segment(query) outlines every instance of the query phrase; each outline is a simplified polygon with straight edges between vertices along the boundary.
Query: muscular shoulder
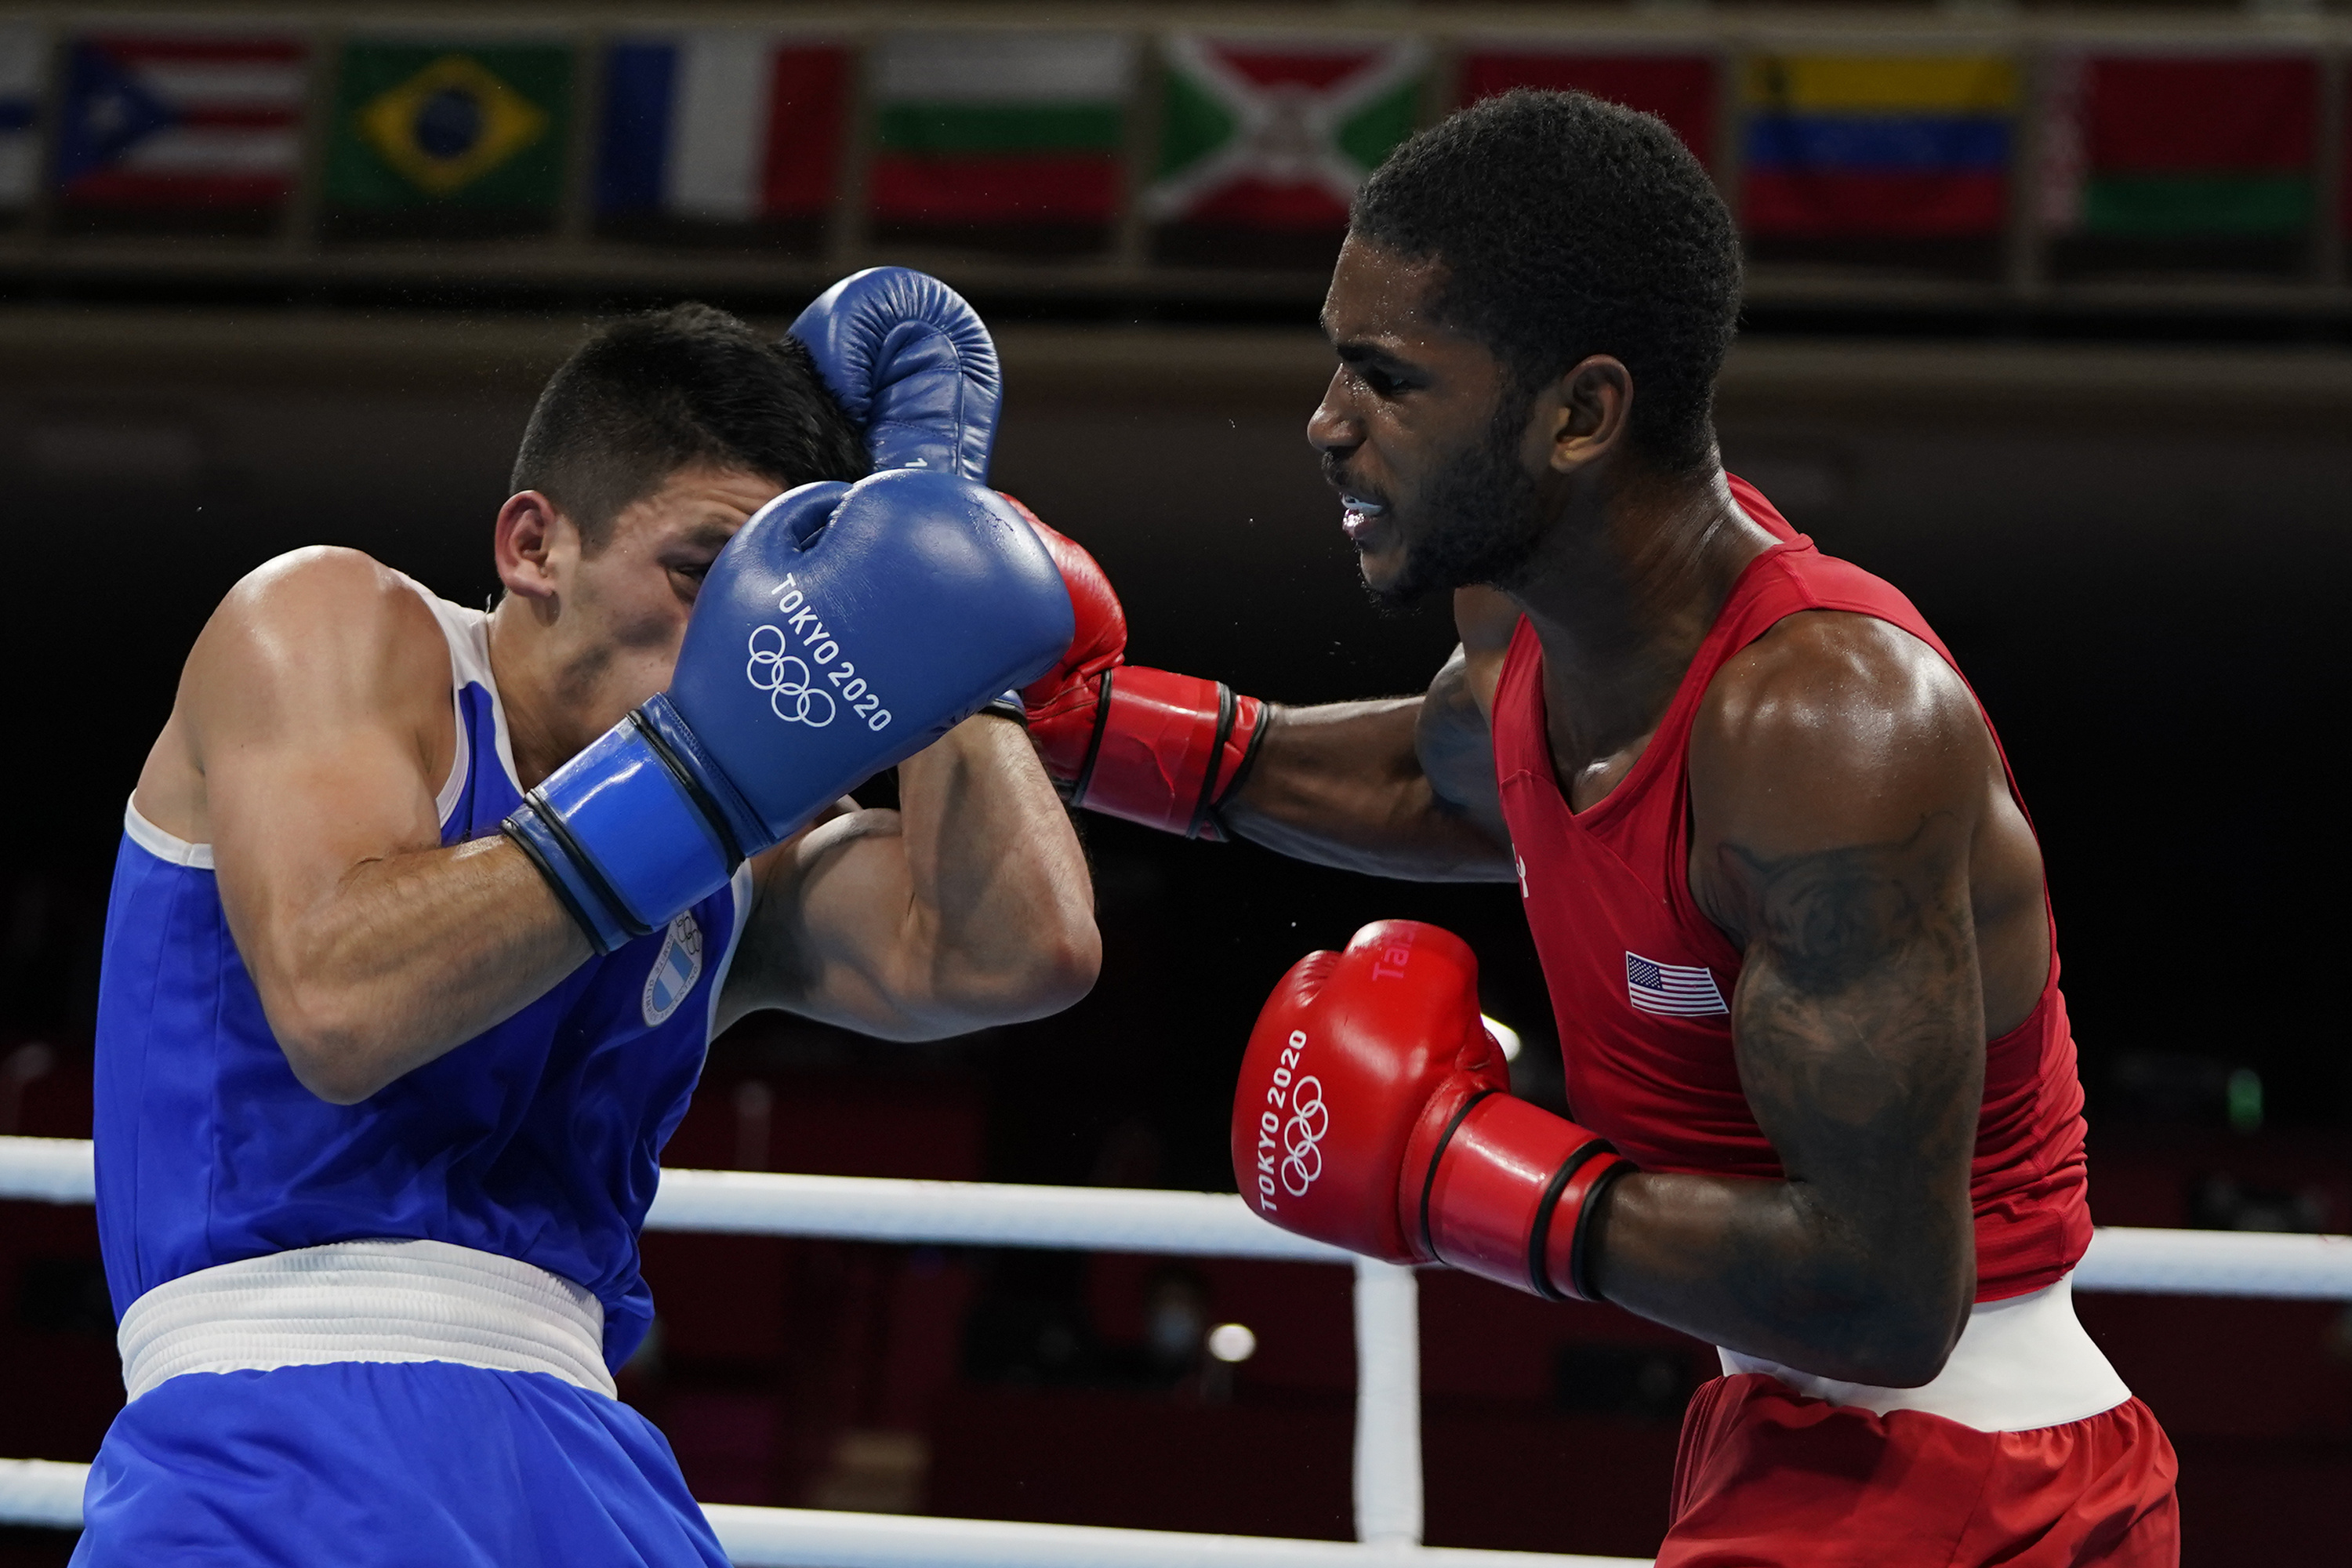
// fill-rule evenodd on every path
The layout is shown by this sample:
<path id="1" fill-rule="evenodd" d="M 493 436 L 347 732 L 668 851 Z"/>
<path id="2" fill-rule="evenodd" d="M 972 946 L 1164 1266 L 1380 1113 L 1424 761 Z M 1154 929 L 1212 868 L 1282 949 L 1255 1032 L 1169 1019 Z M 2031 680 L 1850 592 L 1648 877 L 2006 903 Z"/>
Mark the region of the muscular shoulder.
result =
<path id="1" fill-rule="evenodd" d="M 2000 765 L 1983 719 L 1966 686 L 1934 649 L 1885 621 L 1849 613 L 1816 611 L 1788 617 L 1726 664 L 1709 687 L 1695 723 L 1689 751 L 1693 811 L 1703 866 L 1711 845 L 1767 856 L 1908 841 L 1931 821 L 1966 836 L 1987 796 L 1988 773 Z"/>
<path id="2" fill-rule="evenodd" d="M 420 595 L 397 574 L 358 551 L 316 546 L 275 558 L 239 581 L 218 606 L 193 650 L 182 684 L 180 707 L 193 720 L 247 724 L 292 716 L 277 710 L 296 704 L 318 719 L 427 715 L 446 698 L 449 657 L 437 621 Z"/>

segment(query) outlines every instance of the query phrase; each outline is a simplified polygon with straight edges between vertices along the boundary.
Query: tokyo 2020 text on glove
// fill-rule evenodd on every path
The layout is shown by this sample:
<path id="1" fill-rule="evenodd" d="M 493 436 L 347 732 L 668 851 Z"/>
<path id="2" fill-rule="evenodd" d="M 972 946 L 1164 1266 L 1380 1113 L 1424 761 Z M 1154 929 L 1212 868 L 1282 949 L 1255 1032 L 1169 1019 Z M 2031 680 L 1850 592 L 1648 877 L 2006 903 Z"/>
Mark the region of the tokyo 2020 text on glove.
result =
<path id="1" fill-rule="evenodd" d="M 1047 552 L 1022 517 L 981 485 L 915 468 L 879 473 L 853 486 L 825 481 L 788 491 L 752 518 L 719 554 L 698 596 L 671 683 L 531 791 L 503 829 L 534 861 L 600 952 L 660 927 L 723 885 L 741 860 L 780 841 L 857 783 L 916 752 L 1003 691 L 1032 679 L 1069 644 L 1073 622 L 1067 596 Z"/>
<path id="2" fill-rule="evenodd" d="M 1260 1215 L 1281 1227 L 1394 1263 L 1444 1263 L 1549 1299 L 1596 1299 L 1590 1281 L 1590 1216 L 1610 1183 L 1633 1168 L 1595 1133 L 1510 1095 L 1505 1058 L 1480 1020 L 1475 957 L 1459 939 L 1433 926 L 1393 920 L 1363 927 L 1341 952 L 1312 952 L 1285 975 L 1261 1014 L 1244 1057 L 1232 1121 L 1232 1153 L 1242 1194 Z"/>

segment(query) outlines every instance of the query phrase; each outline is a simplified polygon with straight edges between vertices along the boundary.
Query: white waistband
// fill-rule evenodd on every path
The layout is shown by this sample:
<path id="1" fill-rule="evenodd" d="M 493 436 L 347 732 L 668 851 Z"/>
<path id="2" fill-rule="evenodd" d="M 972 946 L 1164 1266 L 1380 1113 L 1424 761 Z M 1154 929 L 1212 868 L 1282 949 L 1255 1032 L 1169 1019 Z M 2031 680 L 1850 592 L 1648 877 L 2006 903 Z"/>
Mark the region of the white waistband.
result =
<path id="1" fill-rule="evenodd" d="M 1810 1397 L 1884 1414 L 1899 1409 L 1921 1410 L 1982 1431 L 2026 1431 L 2061 1425 L 2103 1413 L 2130 1398 L 2131 1393 L 2083 1328 L 2071 1306 L 2071 1273 L 2050 1286 L 2024 1296 L 1976 1305 L 1943 1371 L 1919 1388 L 1889 1388 L 1834 1381 L 1727 1350 L 1719 1352 L 1726 1373 L 1769 1373 Z"/>
<path id="2" fill-rule="evenodd" d="M 616 1388 L 603 1361 L 603 1306 L 588 1290 L 536 1267 L 501 1256 L 436 1241 L 370 1239 L 312 1247 L 208 1268 L 165 1283 L 142 1295 L 123 1314 L 117 1335 L 130 1399 L 181 1374 L 346 1363 L 446 1362 L 500 1371 L 545 1373 L 610 1397 Z"/>

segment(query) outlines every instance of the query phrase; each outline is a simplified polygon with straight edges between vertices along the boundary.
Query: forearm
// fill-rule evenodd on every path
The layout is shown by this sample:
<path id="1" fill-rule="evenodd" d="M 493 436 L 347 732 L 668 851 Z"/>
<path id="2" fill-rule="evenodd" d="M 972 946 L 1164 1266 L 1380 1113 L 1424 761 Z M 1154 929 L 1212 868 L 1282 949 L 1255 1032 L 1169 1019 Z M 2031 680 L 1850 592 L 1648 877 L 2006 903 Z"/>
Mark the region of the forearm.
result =
<path id="1" fill-rule="evenodd" d="M 909 954 L 908 1006 L 943 1034 L 1042 1016 L 1070 1005 L 1090 989 L 1100 962 L 1091 884 L 1085 857 L 1066 814 L 1018 725 L 985 714 L 968 721 L 899 769 L 900 831 L 907 869 L 906 952 Z"/>
<path id="2" fill-rule="evenodd" d="M 271 911 L 265 919 L 274 929 L 252 944 L 238 933 L 274 1032 L 299 1079 L 322 1098 L 342 1104 L 356 1101 L 502 1021 L 544 994 L 591 955 L 587 942 L 527 858 L 504 837 L 401 854 L 362 862 L 309 907 Z"/>
<path id="3" fill-rule="evenodd" d="M 1514 874 L 1509 850 L 1476 812 L 1442 795 L 1426 770 L 1416 741 L 1425 699 L 1417 697 L 1303 708 L 1273 708 L 1249 775 L 1220 808 L 1221 821 L 1237 835 L 1296 858 L 1370 874 L 1418 880 L 1510 880 Z"/>
<path id="4" fill-rule="evenodd" d="M 1964 1321 L 1974 1279 L 1956 1274 L 1953 1259 L 1973 1260 L 1972 1237 L 1949 1234 L 1968 1226 L 1967 1205 L 1922 1205 L 1914 1224 L 1895 1229 L 1858 1225 L 1835 1215 L 1808 1184 L 1638 1172 L 1613 1184 L 1594 1216 L 1591 1270 L 1600 1295 L 1619 1306 L 1725 1347 L 1833 1378 L 1878 1385 L 1911 1385 L 1934 1376 Z"/>

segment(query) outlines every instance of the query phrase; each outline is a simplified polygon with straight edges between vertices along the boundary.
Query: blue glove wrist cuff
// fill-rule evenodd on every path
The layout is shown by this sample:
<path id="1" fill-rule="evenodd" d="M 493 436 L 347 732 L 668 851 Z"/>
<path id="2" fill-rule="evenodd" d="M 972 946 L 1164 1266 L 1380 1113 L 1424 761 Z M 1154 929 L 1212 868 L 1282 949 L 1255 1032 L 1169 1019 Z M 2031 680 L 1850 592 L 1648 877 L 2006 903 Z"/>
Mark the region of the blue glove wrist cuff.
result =
<path id="1" fill-rule="evenodd" d="M 633 716 L 656 756 L 669 767 L 675 781 L 694 800 L 720 839 L 732 867 L 778 840 L 756 809 L 730 783 L 723 769 L 709 752 L 673 706 L 667 692 L 648 700 Z"/>
<path id="2" fill-rule="evenodd" d="M 638 716 L 633 713 L 541 784 L 504 824 L 504 831 L 530 856 L 600 953 L 609 953 L 631 940 L 664 927 L 680 912 L 724 885 L 741 858 L 651 740 Z"/>

